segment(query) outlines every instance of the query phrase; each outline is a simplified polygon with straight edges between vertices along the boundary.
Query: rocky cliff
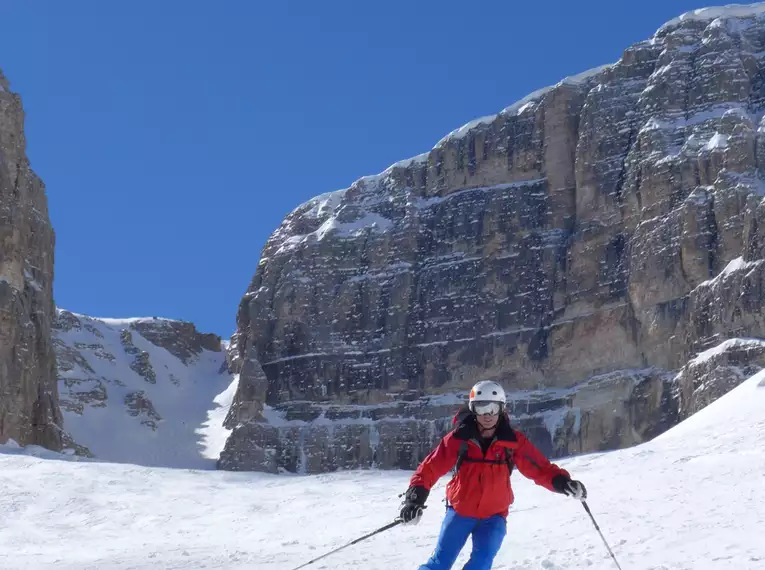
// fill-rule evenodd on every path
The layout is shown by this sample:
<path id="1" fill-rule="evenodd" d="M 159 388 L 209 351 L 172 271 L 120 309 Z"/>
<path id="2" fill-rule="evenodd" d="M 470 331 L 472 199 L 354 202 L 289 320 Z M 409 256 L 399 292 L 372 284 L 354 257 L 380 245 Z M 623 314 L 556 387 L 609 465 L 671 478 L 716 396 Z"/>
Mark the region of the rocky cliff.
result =
<path id="1" fill-rule="evenodd" d="M 314 472 L 349 467 L 413 467 L 445 430 L 460 395 L 477 379 L 496 379 L 506 387 L 513 416 L 543 450 L 553 455 L 620 447 L 651 438 L 735 385 L 743 371 L 760 368 L 764 334 L 765 204 L 765 6 L 699 10 L 667 23 L 651 38 L 627 48 L 619 61 L 533 93 L 494 116 L 473 121 L 443 138 L 430 152 L 396 164 L 379 175 L 362 178 L 347 189 L 319 196 L 294 210 L 267 241 L 254 277 L 241 303 L 230 357 L 241 382 L 227 424 L 234 430 L 218 463 L 223 468 Z"/>
<path id="2" fill-rule="evenodd" d="M 51 340 L 51 322 L 55 316 L 52 292 L 54 251 L 54 234 L 49 219 L 44 185 L 32 170 L 25 154 L 24 115 L 20 97 L 9 90 L 9 83 L 0 71 L 0 443 L 5 443 L 10 438 L 21 444 L 38 444 L 54 449 L 61 449 L 61 417 L 58 404 L 54 353 Z"/>
<path id="3" fill-rule="evenodd" d="M 160 318 L 99 319 L 58 309 L 53 331 L 61 406 L 68 432 L 73 436 L 64 443 L 79 453 L 111 461 L 145 465 L 193 468 L 213 467 L 228 434 L 222 425 L 233 394 L 232 378 L 228 371 L 223 344 L 218 336 L 199 332 L 193 324 Z"/>

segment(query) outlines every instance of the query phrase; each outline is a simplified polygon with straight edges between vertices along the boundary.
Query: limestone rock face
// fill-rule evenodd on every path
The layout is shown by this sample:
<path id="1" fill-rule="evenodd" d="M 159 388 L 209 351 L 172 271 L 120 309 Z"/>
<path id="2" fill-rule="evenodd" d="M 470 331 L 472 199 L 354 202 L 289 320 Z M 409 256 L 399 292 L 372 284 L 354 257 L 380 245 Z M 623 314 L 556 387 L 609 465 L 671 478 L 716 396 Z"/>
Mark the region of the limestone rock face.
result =
<path id="1" fill-rule="evenodd" d="M 150 428 L 155 432 L 157 428 L 157 422 L 163 420 L 156 411 L 150 399 L 148 399 L 145 392 L 140 391 L 130 392 L 124 397 L 124 403 L 127 409 L 127 413 L 131 416 L 136 417 L 141 417 L 140 423 Z"/>
<path id="2" fill-rule="evenodd" d="M 315 472 L 350 467 L 413 467 L 447 428 L 457 400 L 477 379 L 497 380 L 506 387 L 513 417 L 542 449 L 553 455 L 621 447 L 652 437 L 726 391 L 740 379 L 724 361 L 709 360 L 710 369 L 687 363 L 704 351 L 733 338 L 763 337 L 765 175 L 765 21 L 759 8 L 694 13 L 666 24 L 650 39 L 627 48 L 618 62 L 542 89 L 494 116 L 476 120 L 447 135 L 430 152 L 394 165 L 381 174 L 360 179 L 347 189 L 319 196 L 293 210 L 267 241 L 252 282 L 240 304 L 230 362 L 240 375 L 239 390 L 228 421 L 234 429 L 219 464 L 224 468 Z M 756 350 L 736 352 L 738 371 L 760 367 Z M 439 405 L 437 395 L 452 398 L 450 405 Z"/>
<path id="3" fill-rule="evenodd" d="M 765 368 L 765 341 L 758 339 L 745 339 L 733 338 L 725 341 L 719 345 L 701 353 L 681 370 L 676 379 L 678 410 L 681 419 L 688 417 L 706 406 L 740 384 L 744 380 Z"/>
<path id="4" fill-rule="evenodd" d="M 215 352 L 221 352 L 221 338 L 211 333 L 202 333 L 198 331 L 193 323 L 163 319 L 142 319 L 134 321 L 133 326 L 143 337 L 154 345 L 164 348 L 186 365 L 204 349 Z"/>
<path id="5" fill-rule="evenodd" d="M 133 343 L 131 332 L 127 329 L 122 329 L 120 333 L 120 339 L 124 349 L 124 352 L 132 357 L 132 361 L 129 366 L 135 372 L 147 382 L 156 384 L 156 374 L 151 363 L 148 352 L 137 348 Z"/>
<path id="6" fill-rule="evenodd" d="M 0 444 L 11 438 L 21 445 L 36 444 L 60 451 L 62 417 L 59 409 L 51 328 L 54 312 L 52 289 L 54 253 L 54 234 L 49 218 L 44 184 L 32 170 L 25 153 L 24 114 L 20 97 L 10 91 L 9 83 L 0 71 Z"/>

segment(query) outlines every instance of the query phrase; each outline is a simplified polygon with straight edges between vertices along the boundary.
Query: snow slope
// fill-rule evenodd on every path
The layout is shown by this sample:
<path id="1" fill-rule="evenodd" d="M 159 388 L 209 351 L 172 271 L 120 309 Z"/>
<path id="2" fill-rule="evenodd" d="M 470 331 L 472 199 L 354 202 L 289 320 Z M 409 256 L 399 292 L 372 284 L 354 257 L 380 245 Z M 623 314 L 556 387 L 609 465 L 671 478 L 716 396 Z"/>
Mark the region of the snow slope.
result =
<path id="1" fill-rule="evenodd" d="M 405 490 L 410 473 L 370 471 L 300 476 L 152 468 L 71 459 L 37 448 L 23 450 L 0 446 L 0 567 L 4 569 L 115 570 L 174 569 L 289 570 L 393 520 L 399 503 L 397 494 Z M 709 407 L 653 441 L 630 449 L 575 458 L 561 463 L 589 486 L 591 508 L 624 570 L 752 570 L 765 568 L 765 485 L 765 371 L 753 377 Z M 513 478 L 518 500 L 508 519 L 508 536 L 494 566 L 495 570 L 609 570 L 615 567 L 580 504 L 535 486 L 516 473 Z M 417 527 L 397 527 L 308 566 L 310 570 L 356 568 L 368 570 L 415 569 L 427 559 L 438 535 L 444 480 L 432 492 L 424 521 Z M 455 569 L 468 558 L 463 552 Z"/>
<path id="2" fill-rule="evenodd" d="M 102 319 L 66 312 L 71 327 L 60 327 L 54 330 L 54 342 L 58 363 L 59 390 L 65 428 L 77 444 L 87 447 L 98 459 L 160 467 L 213 468 L 230 432 L 221 426 L 235 393 L 236 381 L 225 369 L 225 352 L 202 349 L 185 360 L 143 337 L 133 325 L 142 321 L 167 332 L 165 342 L 181 346 L 190 339 L 176 337 L 176 330 L 162 325 L 174 323 L 165 319 Z"/>

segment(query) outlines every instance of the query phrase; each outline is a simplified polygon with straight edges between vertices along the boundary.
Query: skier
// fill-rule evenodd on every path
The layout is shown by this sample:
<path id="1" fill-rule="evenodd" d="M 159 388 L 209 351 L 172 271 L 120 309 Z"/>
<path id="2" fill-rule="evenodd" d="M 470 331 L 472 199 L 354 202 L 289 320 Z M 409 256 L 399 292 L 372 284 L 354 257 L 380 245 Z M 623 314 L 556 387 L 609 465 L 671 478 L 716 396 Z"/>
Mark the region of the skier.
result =
<path id="1" fill-rule="evenodd" d="M 447 509 L 434 553 L 425 565 L 420 566 L 418 570 L 450 570 L 468 538 L 472 534 L 472 550 L 470 559 L 462 570 L 489 570 L 506 534 L 506 518 L 514 498 L 509 478 L 514 466 L 525 476 L 544 488 L 581 500 L 586 499 L 586 489 L 581 482 L 572 480 L 568 472 L 549 461 L 524 435 L 510 427 L 509 418 L 505 410 L 505 392 L 499 384 L 489 381 L 480 381 L 471 389 L 468 406 L 459 411 L 453 421 L 456 426 L 420 464 L 411 479 L 399 517 L 406 524 L 417 524 L 422 515 L 425 502 L 435 482 L 454 467 L 456 473 L 446 487 Z"/>

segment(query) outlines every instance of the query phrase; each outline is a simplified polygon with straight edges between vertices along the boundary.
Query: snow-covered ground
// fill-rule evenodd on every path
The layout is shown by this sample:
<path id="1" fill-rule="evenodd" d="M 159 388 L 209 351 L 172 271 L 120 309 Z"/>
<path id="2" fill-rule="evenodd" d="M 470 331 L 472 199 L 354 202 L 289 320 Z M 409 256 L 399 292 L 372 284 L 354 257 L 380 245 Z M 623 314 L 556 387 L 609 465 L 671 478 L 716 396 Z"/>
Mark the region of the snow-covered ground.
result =
<path id="1" fill-rule="evenodd" d="M 0 569 L 17 569 L 227 569 L 290 570 L 391 521 L 397 512 L 400 494 L 406 487 L 410 472 L 348 472 L 311 476 L 274 475 L 144 467 L 67 458 L 38 449 L 17 449 L 4 445 L 0 450 Z M 765 567 L 765 371 L 672 430 L 649 443 L 626 450 L 578 457 L 561 463 L 590 488 L 590 506 L 624 570 L 753 570 Z M 516 472 L 513 477 L 518 502 L 508 518 L 508 535 L 495 564 L 496 570 L 603 570 L 616 568 L 579 503 L 532 485 Z M 311 570 L 357 568 L 368 570 L 415 569 L 428 558 L 439 531 L 444 480 L 433 491 L 423 522 L 415 527 L 397 527 L 308 566 Z M 466 562 L 468 546 L 455 567 Z"/>

